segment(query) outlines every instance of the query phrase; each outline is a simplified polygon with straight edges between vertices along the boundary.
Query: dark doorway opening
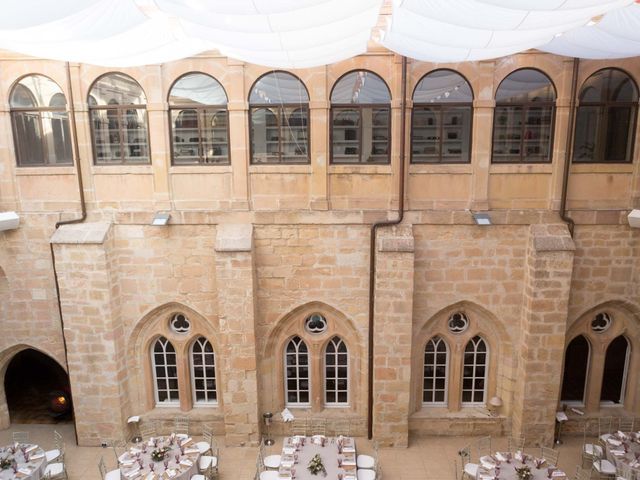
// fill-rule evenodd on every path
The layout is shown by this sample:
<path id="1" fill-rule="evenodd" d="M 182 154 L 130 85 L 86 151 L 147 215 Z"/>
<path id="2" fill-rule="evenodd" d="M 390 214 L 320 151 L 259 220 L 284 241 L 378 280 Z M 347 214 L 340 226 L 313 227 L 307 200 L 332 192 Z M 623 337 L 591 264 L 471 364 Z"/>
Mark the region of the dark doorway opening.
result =
<path id="1" fill-rule="evenodd" d="M 68 374 L 55 361 L 46 355 L 33 349 L 26 349 L 16 354 L 7 367 L 4 384 L 11 423 L 67 423 L 73 421 L 73 412 Z"/>
<path id="2" fill-rule="evenodd" d="M 615 338 L 609 345 L 606 352 L 601 393 L 601 403 L 620 404 L 624 401 L 624 389 L 626 381 L 626 375 L 629 345 L 627 339 L 622 335 Z"/>
<path id="3" fill-rule="evenodd" d="M 565 357 L 561 401 L 583 403 L 589 358 L 589 344 L 585 337 L 581 335 L 572 340 L 567 347 Z"/>

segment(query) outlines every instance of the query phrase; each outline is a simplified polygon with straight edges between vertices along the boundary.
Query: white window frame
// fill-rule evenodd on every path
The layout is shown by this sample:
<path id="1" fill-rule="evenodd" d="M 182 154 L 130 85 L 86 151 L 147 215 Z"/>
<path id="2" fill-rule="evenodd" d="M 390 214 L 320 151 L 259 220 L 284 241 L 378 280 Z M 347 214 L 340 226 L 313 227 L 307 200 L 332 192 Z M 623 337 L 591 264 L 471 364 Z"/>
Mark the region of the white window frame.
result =
<path id="1" fill-rule="evenodd" d="M 580 334 L 575 337 L 567 344 L 567 348 L 574 340 L 580 336 L 584 338 L 587 343 L 588 347 L 588 353 L 586 365 L 585 369 L 585 379 L 583 391 L 582 400 L 578 401 L 574 400 L 560 400 L 561 403 L 569 406 L 580 407 L 584 407 L 587 393 L 587 388 L 589 381 L 590 371 L 590 367 L 592 351 L 592 347 L 591 343 L 586 335 Z M 563 375 L 561 386 L 561 393 L 564 382 L 564 377 Z M 566 360 L 566 353 L 567 349 L 565 347 L 565 362 Z M 564 364 L 563 366 L 563 372 L 564 370 Z"/>
<path id="2" fill-rule="evenodd" d="M 628 376 L 629 364 L 631 349 L 631 345 L 629 339 L 624 335 L 622 334 L 618 336 L 622 336 L 626 342 L 626 346 L 625 361 L 622 379 L 622 383 L 620 391 L 620 396 L 619 403 L 613 403 L 605 401 L 606 402 L 600 401 L 600 406 L 607 408 L 623 408 L 625 401 L 626 391 Z M 609 344 L 605 350 L 604 364 L 606 364 L 606 353 L 608 349 L 611 344 L 617 337 L 615 337 Z"/>
<path id="3" fill-rule="evenodd" d="M 312 398 L 311 369 L 311 358 L 308 346 L 302 337 L 296 335 L 288 340 L 285 344 L 283 354 L 284 387 L 285 401 L 286 407 L 310 407 Z M 301 377 L 299 372 L 301 367 L 299 359 L 301 355 L 306 355 L 307 359 L 306 369 L 307 369 L 308 394 L 309 402 L 292 402 L 288 401 L 290 392 L 295 392 L 299 401 L 301 391 L 300 386 Z M 287 369 L 287 359 L 289 355 L 295 355 L 296 361 L 293 366 L 296 370 L 296 376 L 291 378 L 296 380 L 297 390 L 289 390 L 289 379 Z M 295 353 L 290 354 L 288 351 L 288 346 L 297 339 Z M 300 348 L 303 344 L 306 351 L 301 353 Z"/>
<path id="4" fill-rule="evenodd" d="M 325 407 L 336 408 L 345 408 L 350 406 L 350 370 L 349 366 L 350 360 L 348 347 L 342 338 L 336 335 L 332 337 L 325 347 L 324 354 L 324 401 Z M 330 391 L 336 395 L 344 391 L 344 390 L 338 388 L 338 380 L 346 380 L 347 386 L 346 390 L 347 398 L 346 402 L 337 401 L 333 402 L 328 401 L 327 396 L 328 392 L 327 385 L 327 380 L 334 380 L 336 387 Z M 343 368 L 344 366 L 339 364 L 338 359 L 340 355 L 346 355 L 346 367 L 347 373 L 345 378 L 340 377 L 338 374 L 338 368 Z M 334 356 L 334 363 L 330 364 L 327 363 L 327 358 L 329 345 L 334 345 L 335 352 L 330 354 Z M 335 374 L 333 377 L 329 378 L 327 374 L 327 369 L 332 366 L 335 370 Z M 345 351 L 344 353 L 339 352 L 340 344 L 344 345 Z"/>
<path id="5" fill-rule="evenodd" d="M 445 406 L 448 404 L 449 372 L 449 366 L 450 350 L 448 344 L 441 335 L 435 335 L 428 340 L 423 350 L 423 368 L 422 397 L 422 405 L 430 407 L 435 406 Z M 433 387 L 430 391 L 433 397 L 436 391 L 441 389 L 436 389 L 435 384 L 436 380 L 442 378 L 436 375 L 437 368 L 442 365 L 437 363 L 437 359 L 438 353 L 437 349 L 440 344 L 443 344 L 445 348 L 445 361 L 444 366 L 445 368 L 444 401 L 424 401 L 424 394 L 426 390 L 425 383 L 424 369 L 427 365 L 424 359 L 427 347 L 432 342 L 434 346 L 434 351 L 433 353 L 434 361 L 432 365 L 434 369 L 434 375 L 430 378 L 433 382 Z"/>
<path id="6" fill-rule="evenodd" d="M 209 340 L 205 336 L 200 336 L 193 341 L 190 348 L 190 354 L 191 378 L 193 401 L 193 406 L 213 406 L 218 404 L 217 374 L 216 369 L 215 349 Z M 206 400 L 197 400 L 196 390 L 196 380 L 202 380 L 204 383 L 204 388 L 203 390 Z M 203 376 L 196 376 L 195 369 L 195 359 L 196 355 L 202 357 L 202 363 L 198 366 L 203 368 Z M 216 388 L 212 391 L 206 387 L 208 380 L 214 380 Z M 213 367 L 213 377 L 209 378 L 206 373 L 206 369 Z M 210 355 L 213 359 L 213 365 L 206 364 L 206 360 Z M 208 343 L 211 347 L 212 353 L 205 352 L 205 347 Z M 202 352 L 195 352 L 194 348 L 196 344 L 200 345 Z M 212 393 L 215 395 L 215 399 L 210 400 L 209 398 Z"/>
<path id="7" fill-rule="evenodd" d="M 152 343 L 150 351 L 152 370 L 154 382 L 154 394 L 156 405 L 156 407 L 174 407 L 180 404 L 179 394 L 180 395 L 178 384 L 177 397 L 175 400 L 171 399 L 171 392 L 173 389 L 169 389 L 169 381 L 175 379 L 176 382 L 179 382 L 178 376 L 177 353 L 172 343 L 165 336 L 160 336 Z M 160 401 L 159 396 L 158 380 L 163 380 L 167 382 L 167 388 L 162 390 L 166 390 L 169 400 L 167 401 Z M 171 347 L 175 359 L 175 363 L 171 365 L 168 364 L 167 359 L 167 346 Z M 163 365 L 156 365 L 156 353 L 163 355 L 164 361 Z M 157 377 L 157 367 L 164 368 L 165 376 L 161 377 Z M 168 375 L 168 369 L 172 365 L 176 371 L 176 376 L 174 377 Z M 162 352 L 155 352 L 155 348 L 158 343 L 162 343 Z"/>
<path id="8" fill-rule="evenodd" d="M 463 351 L 461 396 L 461 406 L 476 406 L 485 405 L 487 394 L 488 372 L 490 356 L 489 345 L 480 335 L 473 335 L 467 342 Z M 472 377 L 465 377 L 464 373 L 466 352 L 467 346 L 472 343 L 473 341 L 473 368 L 474 374 Z M 477 361 L 478 351 L 478 345 L 482 342 L 485 346 L 485 351 L 484 376 L 482 377 L 476 377 L 475 373 L 478 365 Z M 471 391 L 471 397 L 473 400 L 474 395 L 477 391 L 475 385 L 475 381 L 481 378 L 483 379 L 482 400 L 480 401 L 470 401 L 466 402 L 462 400 L 466 391 Z M 472 382 L 472 387 L 470 390 L 464 388 L 464 379 L 471 378 Z M 478 343 L 474 342 L 475 338 L 479 339 Z"/>

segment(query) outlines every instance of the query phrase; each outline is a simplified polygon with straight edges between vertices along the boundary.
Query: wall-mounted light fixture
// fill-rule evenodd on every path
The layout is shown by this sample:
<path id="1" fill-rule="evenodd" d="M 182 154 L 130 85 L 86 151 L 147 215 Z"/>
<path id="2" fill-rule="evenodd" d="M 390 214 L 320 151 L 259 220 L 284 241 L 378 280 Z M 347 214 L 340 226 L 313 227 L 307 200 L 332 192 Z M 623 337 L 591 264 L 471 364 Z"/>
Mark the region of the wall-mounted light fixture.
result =
<path id="1" fill-rule="evenodd" d="M 170 217 L 170 213 L 156 212 L 151 223 L 151 225 L 156 226 L 164 226 L 168 224 Z"/>
<path id="2" fill-rule="evenodd" d="M 0 212 L 0 231 L 10 230 L 18 228 L 20 219 L 19 215 L 14 211 L 9 211 L 5 212 Z"/>
<path id="3" fill-rule="evenodd" d="M 492 224 L 491 219 L 488 213 L 489 212 L 472 212 L 472 215 L 476 224 L 484 226 Z"/>

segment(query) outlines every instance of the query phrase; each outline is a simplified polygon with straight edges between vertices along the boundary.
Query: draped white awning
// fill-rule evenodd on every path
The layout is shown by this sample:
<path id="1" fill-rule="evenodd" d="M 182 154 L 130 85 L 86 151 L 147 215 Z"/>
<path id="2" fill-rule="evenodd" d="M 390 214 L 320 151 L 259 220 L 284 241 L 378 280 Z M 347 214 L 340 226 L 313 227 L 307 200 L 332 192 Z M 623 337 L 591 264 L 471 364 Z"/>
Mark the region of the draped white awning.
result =
<path id="1" fill-rule="evenodd" d="M 310 67 L 336 62 L 365 52 L 380 17 L 383 0 L 5 0 L 0 18 L 0 48 L 40 57 L 119 67 L 166 62 L 194 55 L 209 50 L 218 50 L 224 55 L 253 63 L 280 68 Z M 620 58 L 640 55 L 640 4 L 633 0 L 391 0 L 392 7 L 381 42 L 386 48 L 403 55 L 425 61 L 452 62 L 493 58 L 533 48 L 564 55 L 586 58 Z"/>

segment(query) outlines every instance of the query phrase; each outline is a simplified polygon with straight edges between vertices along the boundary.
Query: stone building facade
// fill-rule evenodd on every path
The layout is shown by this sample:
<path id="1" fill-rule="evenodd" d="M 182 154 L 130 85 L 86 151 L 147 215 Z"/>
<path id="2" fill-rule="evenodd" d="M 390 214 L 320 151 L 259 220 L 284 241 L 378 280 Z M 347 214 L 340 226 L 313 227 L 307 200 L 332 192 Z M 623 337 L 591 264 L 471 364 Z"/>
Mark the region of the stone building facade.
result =
<path id="1" fill-rule="evenodd" d="M 249 96 L 254 82 L 271 69 L 208 54 L 166 64 L 116 70 L 135 80 L 145 93 L 150 162 L 142 165 L 98 165 L 94 159 L 89 95 L 95 80 L 114 69 L 20 57 L 6 52 L 0 57 L 0 211 L 16 210 L 22 219 L 19 229 L 0 232 L 0 367 L 3 374 L 16 352 L 30 347 L 47 354 L 69 372 L 79 444 L 98 445 L 102 439 L 128 436 L 127 417 L 136 414 L 170 424 L 175 415 L 188 415 L 196 427 L 208 422 L 230 444 L 256 444 L 262 431 L 262 413 L 281 411 L 287 403 L 285 359 L 294 338 L 309 362 L 304 407 L 291 406 L 294 415 L 349 420 L 362 426 L 367 421 L 369 377 L 369 289 L 371 224 L 397 218 L 400 162 L 405 161 L 404 219 L 399 226 L 380 228 L 376 244 L 373 329 L 373 436 L 387 445 L 406 446 L 411 434 L 523 434 L 532 445 L 552 442 L 555 413 L 561 406 L 565 350 L 578 334 L 588 337 L 590 348 L 583 401 L 575 402 L 587 415 L 640 415 L 640 385 L 636 375 L 640 361 L 640 231 L 628 227 L 626 214 L 640 205 L 640 135 L 633 136 L 631 163 L 574 163 L 570 167 L 566 213 L 576 222 L 572 236 L 558 214 L 569 135 L 573 59 L 533 52 L 487 61 L 445 65 L 407 61 L 405 151 L 402 155 L 402 59 L 382 49 L 373 51 L 337 64 L 293 72 L 308 91 L 308 164 L 252 164 Z M 76 165 L 18 167 L 9 96 L 19 78 L 36 73 L 55 81 L 73 107 L 87 216 L 82 222 L 56 227 L 56 222 L 79 218 L 81 209 Z M 411 164 L 412 91 L 425 74 L 446 67 L 465 77 L 473 93 L 470 162 Z M 555 93 L 551 162 L 491 163 L 496 89 L 507 75 L 524 67 L 541 71 L 551 80 Z M 331 162 L 331 92 L 336 81 L 353 70 L 373 72 L 385 81 L 391 94 L 389 164 L 335 164 Z M 200 71 L 215 78 L 227 93 L 229 165 L 173 165 L 171 159 L 169 91 L 179 76 Z M 601 387 L 608 344 L 622 334 L 629 344 L 621 402 L 602 402 Z M 447 348 L 444 401 L 423 402 L 425 349 L 439 339 Z M 215 353 L 215 401 L 199 402 L 193 368 L 195 342 L 204 337 Z M 333 406 L 325 393 L 329 343 L 347 351 L 348 401 Z M 169 341 L 176 373 L 169 402 L 159 402 L 153 361 L 159 339 Z M 580 62 L 577 87 L 602 68 L 619 68 L 640 84 L 639 60 Z M 471 345 L 486 367 L 477 396 L 465 397 L 466 359 Z M 594 333 L 592 320 L 604 311 L 611 320 L 611 329 Z M 327 329 L 315 334 L 305 322 L 314 314 L 325 318 Z M 476 226 L 471 212 L 489 211 L 492 226 Z M 0 424 L 7 426 L 10 420 L 4 392 L 0 389 Z M 170 328 L 176 314 L 188 318 L 189 332 Z M 171 213 L 168 226 L 150 226 L 156 212 Z M 486 405 L 495 396 L 504 404 L 492 415 Z M 62 315 L 58 314 L 54 261 Z M 451 330 L 452 317 L 465 325 Z"/>

